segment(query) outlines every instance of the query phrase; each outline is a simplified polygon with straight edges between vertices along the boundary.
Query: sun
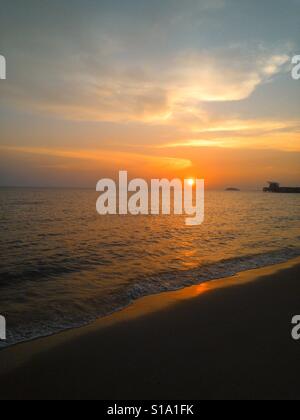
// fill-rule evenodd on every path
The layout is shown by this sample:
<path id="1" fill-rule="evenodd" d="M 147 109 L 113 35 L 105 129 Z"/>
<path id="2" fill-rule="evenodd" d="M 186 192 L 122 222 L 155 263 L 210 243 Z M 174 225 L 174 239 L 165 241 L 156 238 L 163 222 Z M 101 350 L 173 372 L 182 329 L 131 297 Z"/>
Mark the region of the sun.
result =
<path id="1" fill-rule="evenodd" d="M 195 181 L 192 177 L 191 179 L 188 179 L 187 183 L 188 181 L 188 185 L 193 186 L 195 185 Z"/>

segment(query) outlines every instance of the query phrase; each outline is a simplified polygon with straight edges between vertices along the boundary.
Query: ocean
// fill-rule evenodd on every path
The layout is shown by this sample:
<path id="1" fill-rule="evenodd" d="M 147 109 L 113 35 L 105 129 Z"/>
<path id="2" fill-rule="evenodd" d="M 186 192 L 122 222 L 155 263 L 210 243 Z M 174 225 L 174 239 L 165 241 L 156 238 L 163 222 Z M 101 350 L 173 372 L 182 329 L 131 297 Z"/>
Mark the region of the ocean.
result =
<path id="1" fill-rule="evenodd" d="M 265 194 L 261 192 L 227 192 L 207 191 L 205 203 L 205 223 L 199 226 L 190 227 L 185 225 L 185 216 L 99 216 L 96 212 L 97 193 L 91 190 L 61 189 L 4 189 L 0 190 L 0 314 L 6 316 L 8 341 L 0 343 L 2 347 L 87 324 L 98 318 L 123 308 L 139 297 L 183 287 L 233 275 L 242 271 L 283 262 L 300 255 L 300 236 L 299 231 L 300 195 Z"/>

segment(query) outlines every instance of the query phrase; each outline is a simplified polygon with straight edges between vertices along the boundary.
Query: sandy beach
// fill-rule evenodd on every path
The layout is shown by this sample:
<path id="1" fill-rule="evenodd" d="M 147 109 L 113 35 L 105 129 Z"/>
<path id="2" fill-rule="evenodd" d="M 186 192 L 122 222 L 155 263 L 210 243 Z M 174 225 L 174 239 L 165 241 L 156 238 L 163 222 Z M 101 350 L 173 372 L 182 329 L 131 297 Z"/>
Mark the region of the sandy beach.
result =
<path id="1" fill-rule="evenodd" d="M 234 277 L 215 281 L 173 292 L 142 298 L 124 310 L 102 319 L 90 326 L 8 348 L 0 352 L 0 399 L 104 399 L 109 400 L 136 399 L 296 399 L 300 398 L 300 371 L 299 367 L 300 343 L 291 339 L 291 318 L 300 312 L 300 259 L 276 266 L 242 273 Z"/>

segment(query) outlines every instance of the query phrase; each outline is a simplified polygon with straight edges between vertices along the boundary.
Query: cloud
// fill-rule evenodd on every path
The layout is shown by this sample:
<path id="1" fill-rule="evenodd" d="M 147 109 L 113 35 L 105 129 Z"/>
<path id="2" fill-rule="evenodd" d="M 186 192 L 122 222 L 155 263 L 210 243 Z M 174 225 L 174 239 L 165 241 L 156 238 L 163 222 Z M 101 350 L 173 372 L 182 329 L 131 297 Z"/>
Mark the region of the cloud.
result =
<path id="1" fill-rule="evenodd" d="M 55 158 L 64 162 L 80 161 L 80 171 L 83 171 L 90 167 L 91 164 L 95 164 L 95 168 L 99 168 L 99 164 L 104 165 L 109 164 L 110 167 L 117 168 L 121 168 L 125 165 L 128 170 L 138 170 L 142 167 L 144 171 L 150 170 L 165 171 L 178 171 L 186 169 L 192 166 L 192 162 L 188 159 L 174 157 L 156 156 L 135 153 L 111 151 L 99 150 L 79 150 L 59 149 L 40 147 L 32 147 L 28 146 L 24 147 L 10 146 L 0 146 L 0 151 L 15 154 L 23 154 L 35 156 L 45 156 L 49 158 Z M 58 167 L 61 166 L 59 162 Z"/>
<path id="2" fill-rule="evenodd" d="M 205 133 L 200 133 L 198 137 L 190 138 L 184 138 L 156 146 L 157 148 L 166 150 L 171 149 L 190 149 L 213 148 L 221 148 L 225 149 L 230 148 L 240 149 L 267 150 L 275 150 L 295 152 L 300 152 L 299 133 L 299 125 L 283 123 L 271 122 L 244 122 L 240 121 L 236 127 L 219 127 L 225 131 L 212 130 Z M 230 132 L 225 130 L 230 128 Z"/>
<path id="3" fill-rule="evenodd" d="M 289 57 L 286 53 L 256 46 L 251 49 L 246 45 L 236 45 L 221 49 L 203 50 L 191 50 L 173 53 L 165 57 L 158 56 L 129 59 L 130 55 L 123 44 L 109 38 L 105 43 L 84 53 L 73 49 L 63 57 L 56 58 L 51 55 L 42 59 L 29 55 L 20 70 L 15 70 L 14 79 L 1 86 L 1 101 L 13 107 L 19 107 L 42 113 L 53 115 L 59 118 L 81 121 L 104 121 L 124 123 L 129 122 L 180 124 L 194 119 L 205 118 L 205 114 L 201 109 L 201 104 L 207 102 L 240 101 L 249 97 L 259 85 L 269 81 L 278 73 L 285 71 Z"/>

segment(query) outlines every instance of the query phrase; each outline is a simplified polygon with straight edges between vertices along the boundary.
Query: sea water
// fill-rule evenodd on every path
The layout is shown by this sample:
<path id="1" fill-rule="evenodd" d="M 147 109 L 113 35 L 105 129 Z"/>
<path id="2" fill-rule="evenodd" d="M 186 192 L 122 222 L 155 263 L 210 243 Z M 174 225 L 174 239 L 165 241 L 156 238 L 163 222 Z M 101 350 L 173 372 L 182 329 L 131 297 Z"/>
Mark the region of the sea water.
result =
<path id="1" fill-rule="evenodd" d="M 26 340 L 51 334 L 69 328 L 81 326 L 124 307 L 139 297 L 164 291 L 172 290 L 222 277 L 230 276 L 241 271 L 283 262 L 300 255 L 300 235 L 299 231 L 300 195 L 265 194 L 261 192 L 230 192 L 206 191 L 205 221 L 202 225 L 190 227 L 185 225 L 184 216 L 99 216 L 95 208 L 97 193 L 91 190 L 53 189 L 0 189 L 0 314 L 5 316 L 7 324 L 7 342 L 0 342 L 1 347 Z"/>

